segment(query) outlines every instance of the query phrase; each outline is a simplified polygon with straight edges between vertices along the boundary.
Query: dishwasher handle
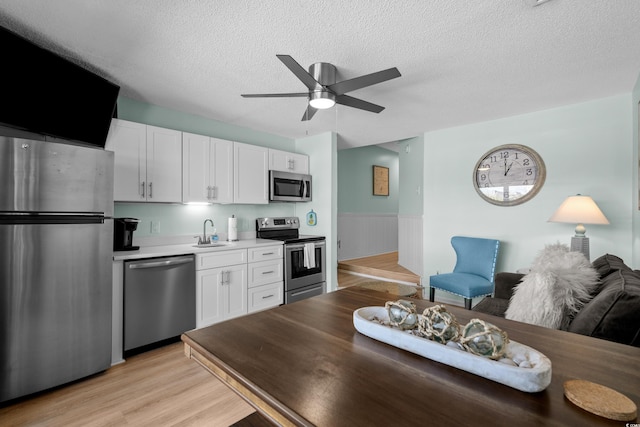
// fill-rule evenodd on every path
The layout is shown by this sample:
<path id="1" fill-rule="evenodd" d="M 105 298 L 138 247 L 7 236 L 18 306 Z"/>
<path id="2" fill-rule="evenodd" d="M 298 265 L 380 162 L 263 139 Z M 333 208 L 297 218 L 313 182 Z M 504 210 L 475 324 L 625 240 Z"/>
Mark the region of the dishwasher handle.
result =
<path id="1" fill-rule="evenodd" d="M 157 261 L 148 261 L 137 263 L 131 263 L 128 265 L 129 269 L 140 269 L 153 268 L 183 264 L 189 263 L 193 261 L 193 259 L 190 255 L 189 257 L 176 257 L 168 259 Z"/>

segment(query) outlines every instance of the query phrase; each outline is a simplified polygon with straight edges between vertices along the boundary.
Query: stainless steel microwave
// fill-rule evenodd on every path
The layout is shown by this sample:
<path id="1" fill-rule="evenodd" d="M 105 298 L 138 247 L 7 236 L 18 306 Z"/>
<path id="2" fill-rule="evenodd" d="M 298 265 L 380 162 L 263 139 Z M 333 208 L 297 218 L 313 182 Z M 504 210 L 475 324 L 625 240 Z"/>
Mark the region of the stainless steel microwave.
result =
<path id="1" fill-rule="evenodd" d="M 296 202 L 307 202 L 312 200 L 312 179 L 311 175 L 303 174 L 298 174 L 280 171 L 269 170 L 269 201 Z"/>

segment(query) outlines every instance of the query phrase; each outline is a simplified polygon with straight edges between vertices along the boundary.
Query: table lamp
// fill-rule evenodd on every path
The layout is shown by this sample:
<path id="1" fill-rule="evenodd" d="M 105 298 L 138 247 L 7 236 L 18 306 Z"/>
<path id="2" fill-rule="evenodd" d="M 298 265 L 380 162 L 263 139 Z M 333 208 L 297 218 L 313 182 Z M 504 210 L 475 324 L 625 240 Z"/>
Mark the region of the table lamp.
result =
<path id="1" fill-rule="evenodd" d="M 575 235 L 571 241 L 571 250 L 582 252 L 588 260 L 590 260 L 589 245 L 589 240 L 585 235 L 586 230 L 583 224 L 609 224 L 609 222 L 597 205 L 591 197 L 578 194 L 578 195 L 568 197 L 560 206 L 553 215 L 549 218 L 548 222 L 577 223 L 575 230 Z"/>

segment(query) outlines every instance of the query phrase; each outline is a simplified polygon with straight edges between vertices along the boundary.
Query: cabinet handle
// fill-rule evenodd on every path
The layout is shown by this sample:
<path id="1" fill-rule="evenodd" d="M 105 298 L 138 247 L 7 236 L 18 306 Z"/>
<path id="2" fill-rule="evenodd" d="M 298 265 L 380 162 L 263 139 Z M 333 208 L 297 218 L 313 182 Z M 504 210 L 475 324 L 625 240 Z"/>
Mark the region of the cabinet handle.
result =
<path id="1" fill-rule="evenodd" d="M 147 184 L 143 181 L 141 184 L 141 196 L 144 200 L 145 196 L 145 187 L 146 189 L 145 184 Z"/>
<path id="2" fill-rule="evenodd" d="M 212 186 L 212 199 L 217 199 L 218 197 L 217 191 L 217 187 L 216 186 Z"/>
<path id="3" fill-rule="evenodd" d="M 269 294 L 271 295 L 263 296 L 262 298 L 263 300 L 266 299 L 274 297 L 274 294 Z"/>
<path id="4" fill-rule="evenodd" d="M 152 198 L 152 182 L 150 182 L 149 185 L 149 196 L 147 197 Z"/>
<path id="5" fill-rule="evenodd" d="M 272 274 L 275 272 L 273 270 L 271 271 L 262 272 L 263 275 Z"/>
<path id="6" fill-rule="evenodd" d="M 207 199 L 211 199 L 211 186 L 207 186 Z"/>
<path id="7" fill-rule="evenodd" d="M 264 256 L 271 255 L 275 254 L 272 252 L 268 252 L 266 253 L 261 254 Z"/>
<path id="8" fill-rule="evenodd" d="M 220 274 L 220 284 L 223 285 L 225 284 L 225 274 L 224 276 L 225 271 L 221 271 Z"/>

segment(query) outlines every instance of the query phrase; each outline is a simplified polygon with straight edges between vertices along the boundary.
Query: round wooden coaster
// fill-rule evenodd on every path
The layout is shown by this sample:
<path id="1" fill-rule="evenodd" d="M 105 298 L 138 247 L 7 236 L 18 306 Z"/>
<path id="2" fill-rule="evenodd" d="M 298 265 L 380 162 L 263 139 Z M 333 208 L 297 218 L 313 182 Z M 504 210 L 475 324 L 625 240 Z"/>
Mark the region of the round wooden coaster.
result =
<path id="1" fill-rule="evenodd" d="M 600 416 L 619 421 L 632 421 L 636 419 L 637 415 L 637 408 L 634 402 L 624 395 L 610 388 L 598 384 L 583 380 L 569 380 L 564 383 L 564 394 L 567 399 L 579 407 L 585 410 Z"/>

